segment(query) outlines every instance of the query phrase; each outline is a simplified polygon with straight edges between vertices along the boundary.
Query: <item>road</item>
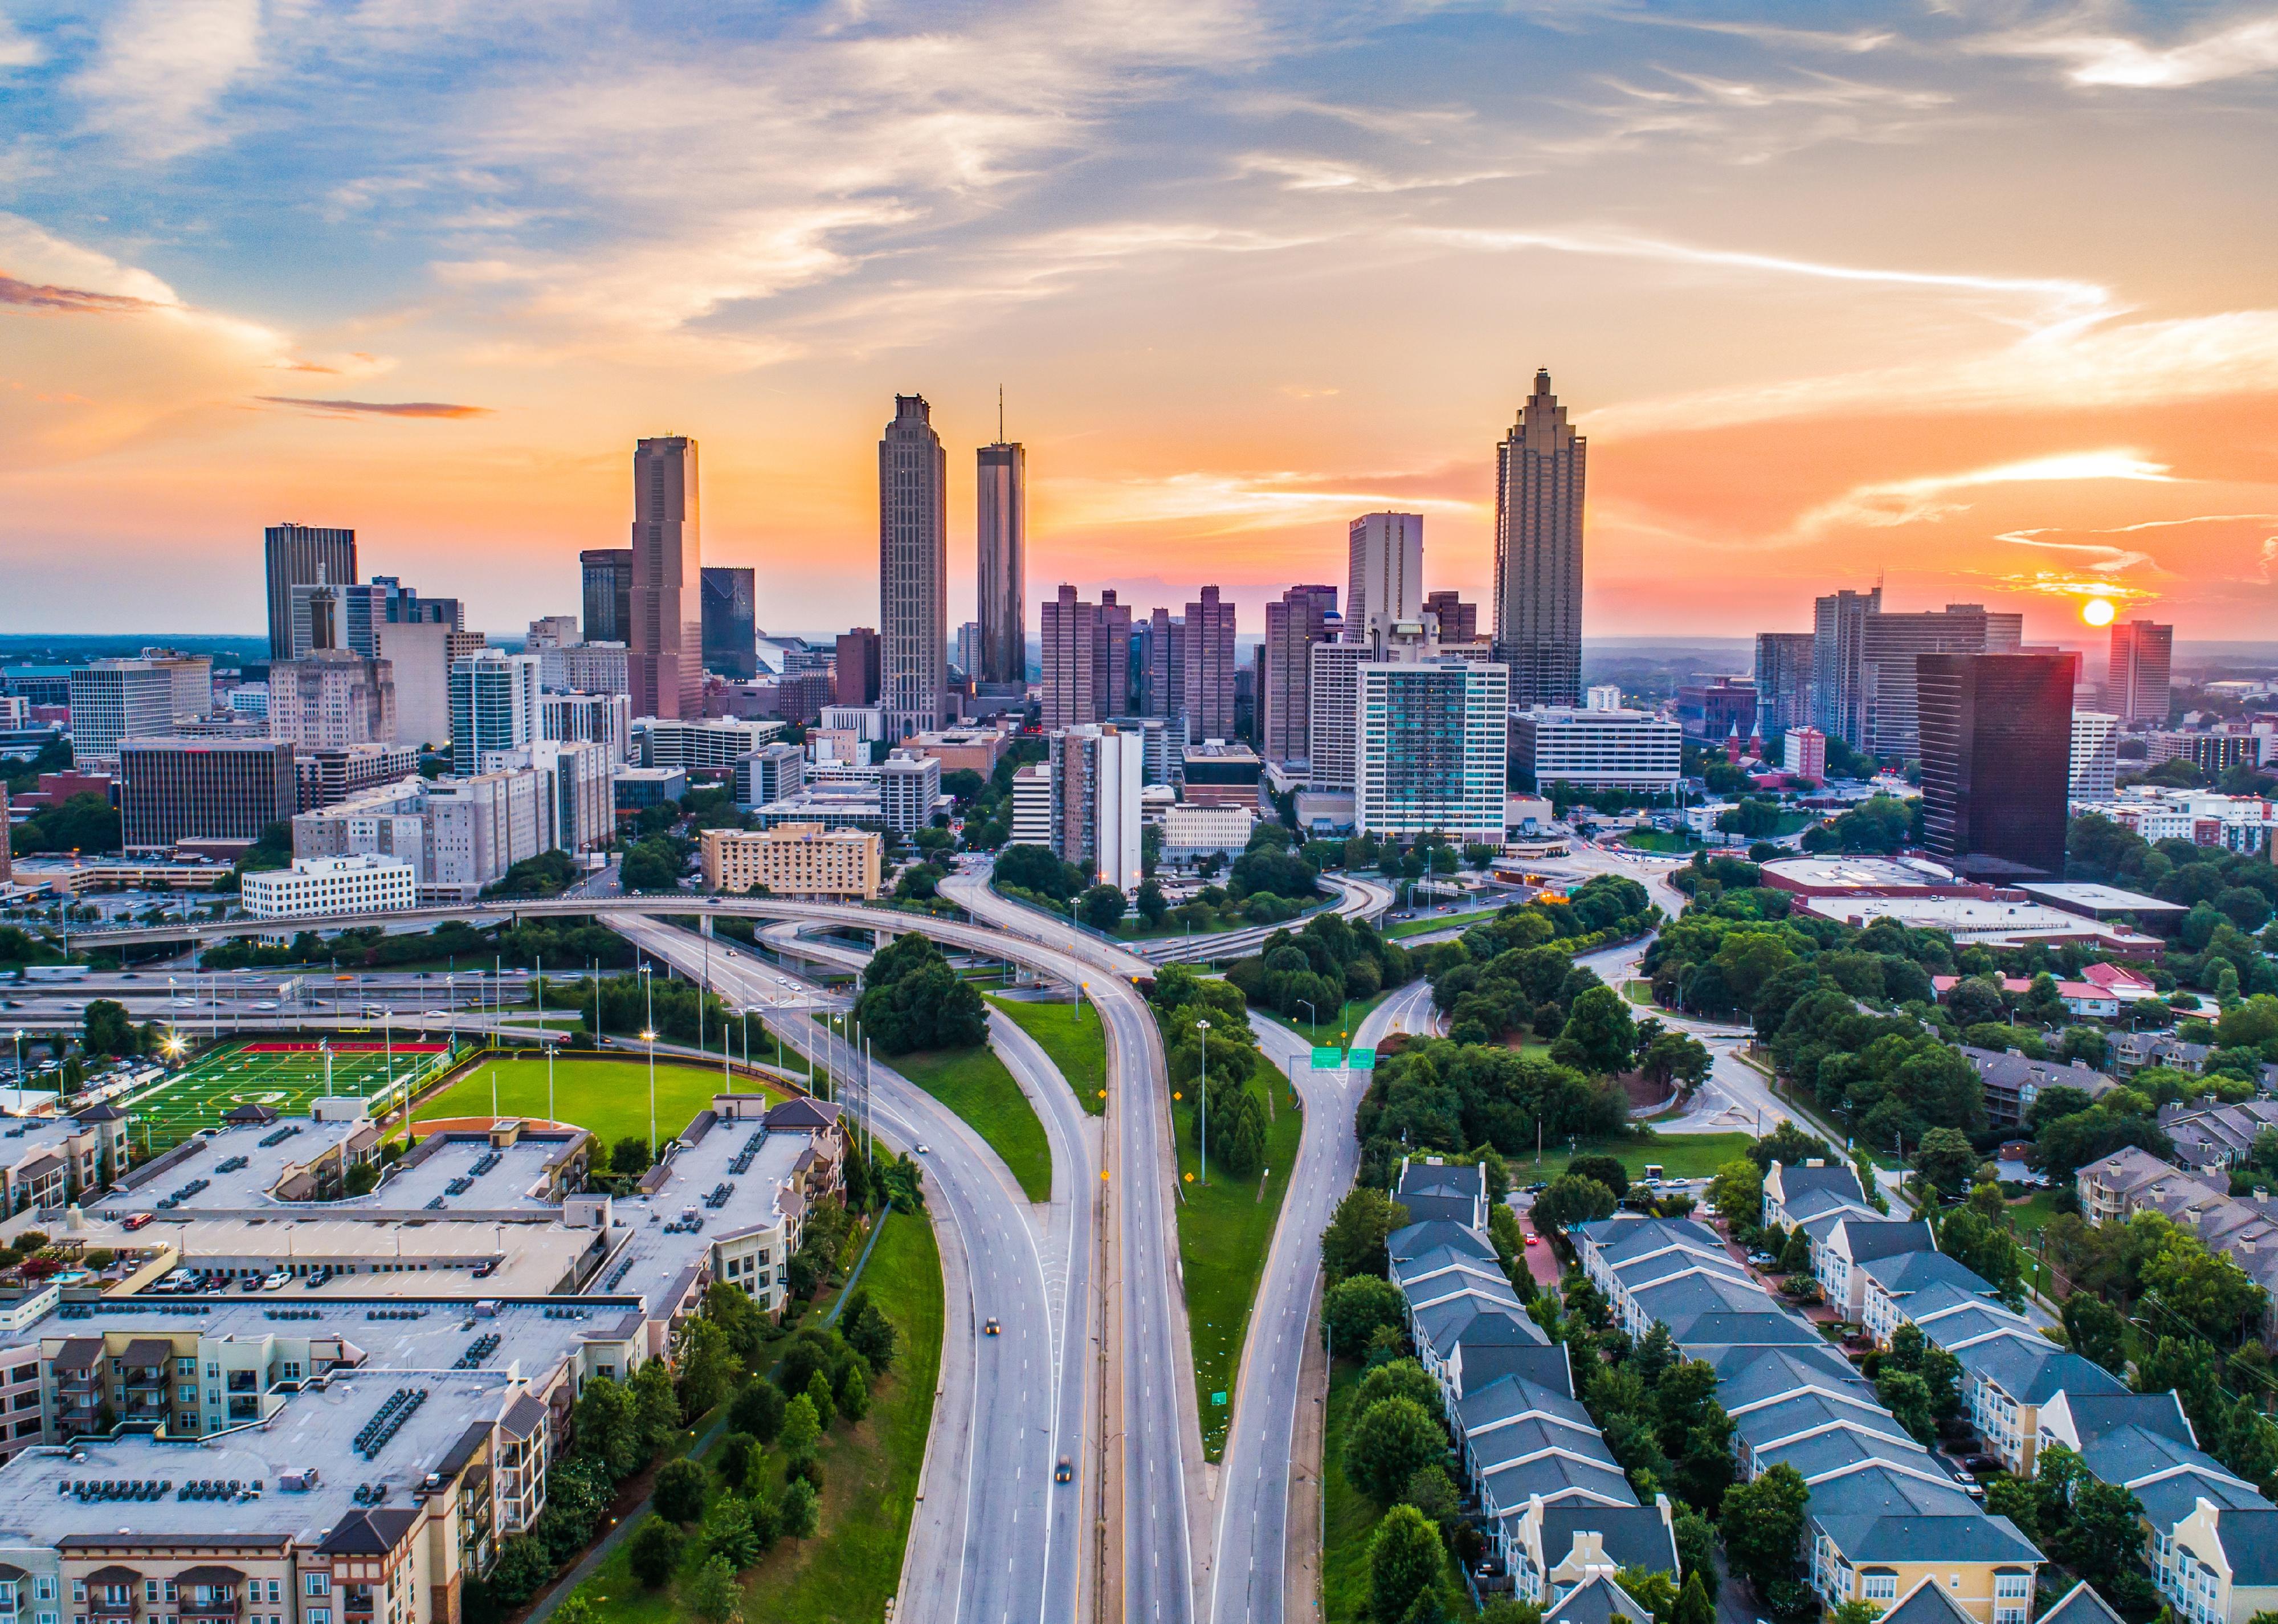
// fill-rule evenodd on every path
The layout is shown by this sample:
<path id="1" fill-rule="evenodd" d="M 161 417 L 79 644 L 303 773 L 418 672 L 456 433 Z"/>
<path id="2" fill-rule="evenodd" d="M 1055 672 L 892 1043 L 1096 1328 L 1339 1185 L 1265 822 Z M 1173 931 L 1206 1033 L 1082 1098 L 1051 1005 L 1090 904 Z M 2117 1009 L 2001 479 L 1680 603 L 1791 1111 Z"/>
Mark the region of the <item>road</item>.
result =
<path id="1" fill-rule="evenodd" d="M 1248 1322 L 1218 1485 L 1210 1617 L 1213 1624 L 1264 1624 L 1284 1617 L 1292 1459 L 1302 1395 L 1299 1378 L 1320 1268 L 1320 1235 L 1357 1176 L 1358 1152 L 1353 1117 L 1369 1084 L 1370 1074 L 1350 1070 L 1317 1071 L 1311 1067 L 1311 1044 L 1286 1027 L 1253 1010 L 1250 1023 L 1265 1053 L 1289 1077 L 1304 1104 L 1299 1153 Z M 1372 1047 L 1389 1031 L 1429 1030 L 1430 985 L 1419 979 L 1367 1012 L 1355 1036 L 1354 1047 Z"/>
<path id="2" fill-rule="evenodd" d="M 1163 938 L 1135 945 L 1134 951 L 1143 959 L 1156 963 L 1242 956 L 1255 951 L 1273 931 L 1302 927 L 1302 920 L 1188 937 Z M 1377 920 L 1391 908 L 1394 895 L 1389 883 L 1364 877 L 1332 873 L 1320 876 L 1321 882 L 1340 892 L 1332 911 L 1354 919 Z M 1090 938 L 1105 945 L 1105 938 Z"/>
<path id="3" fill-rule="evenodd" d="M 1036 1107 L 1052 1146 L 1051 1200 L 1032 1207 L 999 1158 L 953 1113 L 882 1063 L 870 1068 L 870 1102 L 881 1138 L 905 1151 L 924 1144 L 928 1195 L 953 1238 L 943 1255 L 948 1308 L 934 1434 L 906 1554 L 898 1619 L 1058 1621 L 1077 1614 L 1086 1484 L 1053 1482 L 1058 1459 L 1082 1461 L 1092 1331 L 1091 1231 L 1096 1154 L 1071 1089 L 1021 1029 L 1005 1021 L 991 1038 Z M 834 1073 L 852 1077 L 859 1065 L 791 1000 L 806 984 L 748 954 L 707 954 L 697 934 L 637 916 L 612 922 L 646 953 L 692 978 L 708 973 L 714 989 L 736 1006 L 762 1005 L 769 1028 Z M 992 1337 L 982 1328 L 992 1317 L 1003 1329 Z"/>
<path id="4" fill-rule="evenodd" d="M 1202 1456 L 1190 1343 L 1171 1202 L 1176 1181 L 1165 1066 L 1153 1015 L 1124 977 L 1150 975 L 1153 967 L 1118 946 L 994 894 L 985 869 L 973 869 L 944 879 L 940 892 L 998 933 L 1037 942 L 1077 961 L 1063 977 L 1086 987 L 1103 1016 L 1112 1069 L 1106 1127 L 1109 1197 L 1107 1329 L 1111 1341 L 1108 1465 L 1111 1498 L 1120 1492 L 1109 1535 L 1121 1541 L 1120 1605 L 1106 1607 L 1108 1618 L 1181 1624 L 1198 1616 L 1200 1589 L 1195 1552 L 1208 1550 L 1207 1533 L 1189 1521 L 1205 1507 L 1189 1484 L 1201 1482 Z"/>

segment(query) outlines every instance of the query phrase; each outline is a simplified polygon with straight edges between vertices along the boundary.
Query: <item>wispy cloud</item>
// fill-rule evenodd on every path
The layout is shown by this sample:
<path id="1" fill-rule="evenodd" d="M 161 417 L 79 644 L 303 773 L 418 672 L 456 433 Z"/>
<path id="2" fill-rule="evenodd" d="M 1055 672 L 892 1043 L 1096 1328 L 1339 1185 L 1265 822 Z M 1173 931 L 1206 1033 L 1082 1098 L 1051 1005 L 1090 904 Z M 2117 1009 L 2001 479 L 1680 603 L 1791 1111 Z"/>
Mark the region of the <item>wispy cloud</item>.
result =
<path id="1" fill-rule="evenodd" d="M 2170 46 L 2154 46 L 2124 34 L 2075 32 L 2069 24 L 2042 30 L 2008 32 L 1973 41 L 1969 49 L 1984 54 L 2053 59 L 2066 64 L 2065 77 L 2076 86 L 2176 90 L 2278 70 L 2278 13 L 2245 19 Z"/>
<path id="2" fill-rule="evenodd" d="M 238 81 L 258 65 L 261 57 L 261 0 L 133 0 L 114 13 L 103 30 L 99 52 L 73 81 L 73 88 L 88 105 L 90 126 L 128 141 L 136 155 L 159 159 L 176 157 L 217 140 L 222 133 L 216 105 Z"/>
<path id="3" fill-rule="evenodd" d="M 1967 504 L 1945 500 L 1951 494 L 1984 486 L 2021 483 L 2114 480 L 2173 483 L 2168 468 L 2125 448 L 2071 452 L 1972 470 L 1861 485 L 1802 515 L 1793 526 L 1798 535 L 1811 536 L 1840 527 L 1888 528 L 1934 520 L 1967 509 Z"/>
<path id="4" fill-rule="evenodd" d="M 126 295 L 105 293 L 49 284 L 33 284 L 0 272 L 0 304 L 77 313 L 114 314 L 162 308 L 148 299 Z"/>
<path id="5" fill-rule="evenodd" d="M 466 404 L 419 402 L 386 402 L 335 399 L 264 395 L 256 397 L 266 403 L 291 408 L 322 416 L 444 419 L 462 419 L 493 415 L 493 409 Z"/>

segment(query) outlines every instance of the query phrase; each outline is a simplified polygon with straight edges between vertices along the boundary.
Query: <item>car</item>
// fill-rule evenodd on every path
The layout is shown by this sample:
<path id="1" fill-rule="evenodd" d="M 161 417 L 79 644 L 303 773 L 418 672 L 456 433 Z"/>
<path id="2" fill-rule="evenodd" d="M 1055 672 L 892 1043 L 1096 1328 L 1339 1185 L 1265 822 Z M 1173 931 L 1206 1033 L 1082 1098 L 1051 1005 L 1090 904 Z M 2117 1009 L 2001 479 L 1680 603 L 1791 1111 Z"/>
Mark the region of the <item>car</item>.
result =
<path id="1" fill-rule="evenodd" d="M 922 1155 L 931 1154 L 931 1149 L 929 1144 L 921 1142 L 915 1146 L 917 1153 Z"/>
<path id="2" fill-rule="evenodd" d="M 290 1283 L 292 1277 L 289 1271 L 280 1268 L 270 1274 L 262 1283 L 263 1289 L 273 1291 L 281 1289 Z"/>
<path id="3" fill-rule="evenodd" d="M 1528 1247 L 1533 1247 L 1540 1244 L 1540 1237 L 1537 1233 L 1528 1232 L 1524 1235 L 1524 1245 Z"/>
<path id="4" fill-rule="evenodd" d="M 1067 1483 L 1073 1481 L 1074 1474 L 1071 1458 L 1062 1454 L 1058 1459 L 1054 1475 L 1056 1483 Z"/>
<path id="5" fill-rule="evenodd" d="M 129 1232 L 140 1229 L 153 1222 L 155 1214 L 148 1211 L 131 1214 L 124 1220 L 122 1228 Z"/>
<path id="6" fill-rule="evenodd" d="M 1523 1186 L 1523 1192 L 1528 1194 L 1539 1194 L 1548 1188 L 1547 1182 L 1534 1182 Z"/>
<path id="7" fill-rule="evenodd" d="M 992 1315 L 986 1320 L 983 1328 L 984 1335 L 996 1337 L 1001 1334 L 999 1320 Z"/>
<path id="8" fill-rule="evenodd" d="M 495 1273 L 500 1265 L 499 1260 L 492 1259 L 477 1265 L 471 1271 L 471 1277 L 477 1279 L 485 1279 Z"/>
<path id="9" fill-rule="evenodd" d="M 441 1020 L 449 1018 L 448 1012 L 440 1009 L 432 1009 L 424 1012 L 423 1017 L 426 1019 Z"/>
<path id="10" fill-rule="evenodd" d="M 275 1000 L 257 1000 L 251 1006 L 254 1009 L 261 1011 L 272 1011 L 279 1007 Z"/>

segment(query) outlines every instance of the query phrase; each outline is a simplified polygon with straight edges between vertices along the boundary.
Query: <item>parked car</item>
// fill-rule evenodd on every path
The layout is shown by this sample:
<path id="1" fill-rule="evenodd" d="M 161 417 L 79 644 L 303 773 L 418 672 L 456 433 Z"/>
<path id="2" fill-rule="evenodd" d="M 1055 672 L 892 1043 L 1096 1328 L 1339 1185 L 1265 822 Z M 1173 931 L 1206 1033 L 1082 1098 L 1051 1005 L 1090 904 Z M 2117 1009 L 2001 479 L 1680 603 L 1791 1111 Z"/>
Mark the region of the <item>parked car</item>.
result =
<path id="1" fill-rule="evenodd" d="M 128 1215 L 124 1221 L 122 1227 L 126 1230 L 131 1232 L 139 1229 L 153 1222 L 155 1214 L 149 1212 L 138 1212 Z"/>
<path id="2" fill-rule="evenodd" d="M 279 1268 L 268 1275 L 262 1283 L 263 1289 L 273 1291 L 282 1289 L 290 1283 L 292 1276 L 288 1270 Z"/>

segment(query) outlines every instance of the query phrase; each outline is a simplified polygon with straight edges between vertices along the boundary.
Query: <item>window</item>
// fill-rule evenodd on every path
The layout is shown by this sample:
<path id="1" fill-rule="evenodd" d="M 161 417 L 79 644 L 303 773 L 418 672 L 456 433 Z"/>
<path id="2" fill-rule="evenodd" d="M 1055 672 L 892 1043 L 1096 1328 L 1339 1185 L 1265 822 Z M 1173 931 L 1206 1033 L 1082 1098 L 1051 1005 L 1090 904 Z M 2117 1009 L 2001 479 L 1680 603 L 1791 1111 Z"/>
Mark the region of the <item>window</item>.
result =
<path id="1" fill-rule="evenodd" d="M 330 1574 L 312 1572 L 304 1574 L 304 1595 L 314 1597 L 330 1595 Z"/>
<path id="2" fill-rule="evenodd" d="M 146 1604 L 158 1601 L 158 1582 L 153 1578 L 144 1581 Z"/>
<path id="3" fill-rule="evenodd" d="M 306 1610 L 306 1624 L 331 1624 L 330 1609 L 326 1607 L 311 1607 Z"/>
<path id="4" fill-rule="evenodd" d="M 57 1599 L 57 1580 L 51 1576 L 40 1576 L 34 1580 L 34 1592 L 36 1599 L 45 1601 Z M 42 1615 L 49 1620 L 49 1624 L 53 1624 L 53 1615 Z"/>
<path id="5" fill-rule="evenodd" d="M 1863 1576 L 1863 1596 L 1868 1600 L 1894 1601 L 1897 1595 L 1897 1575 L 1891 1574 L 1873 1574 Z"/>
<path id="6" fill-rule="evenodd" d="M 267 1582 L 267 1601 L 271 1604 L 277 1604 L 282 1600 L 282 1590 L 281 1582 L 272 1579 Z"/>

